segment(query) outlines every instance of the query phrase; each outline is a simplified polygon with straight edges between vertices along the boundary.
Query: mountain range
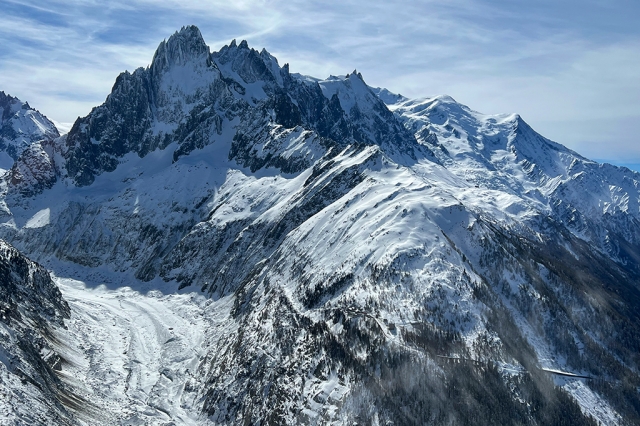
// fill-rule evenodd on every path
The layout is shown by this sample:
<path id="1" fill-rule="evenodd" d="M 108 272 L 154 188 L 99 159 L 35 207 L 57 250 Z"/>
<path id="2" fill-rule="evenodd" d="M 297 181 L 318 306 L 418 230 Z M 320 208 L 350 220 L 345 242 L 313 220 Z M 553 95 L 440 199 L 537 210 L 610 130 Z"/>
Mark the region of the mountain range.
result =
<path id="1" fill-rule="evenodd" d="M 444 95 L 413 100 L 367 84 L 358 71 L 322 79 L 296 74 L 266 51 L 233 41 L 212 54 L 197 28 L 190 25 L 161 42 L 149 66 L 118 75 L 108 98 L 61 136 L 50 121 L 27 104 L 0 91 L 2 175 L 0 179 L 0 312 L 0 394 L 0 421 L 11 424 L 640 424 L 640 174 L 628 169 L 595 162 L 538 134 L 518 114 L 483 115 Z"/>

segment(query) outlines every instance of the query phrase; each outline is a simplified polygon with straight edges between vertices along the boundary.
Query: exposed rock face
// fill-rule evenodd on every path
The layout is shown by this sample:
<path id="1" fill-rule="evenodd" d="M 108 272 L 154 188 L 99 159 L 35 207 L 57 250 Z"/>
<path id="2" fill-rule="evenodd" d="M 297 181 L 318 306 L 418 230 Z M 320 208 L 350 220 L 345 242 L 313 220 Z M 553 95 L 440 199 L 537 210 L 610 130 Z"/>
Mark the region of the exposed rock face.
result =
<path id="1" fill-rule="evenodd" d="M 219 424 L 369 422 L 456 424 L 593 424 L 590 415 L 607 424 L 640 421 L 637 392 L 640 381 L 640 175 L 625 169 L 596 163 L 535 133 L 518 115 L 485 116 L 443 96 L 415 101 L 367 86 L 359 72 L 323 80 L 293 74 L 268 53 L 234 41 L 211 55 L 196 27 L 187 27 L 161 43 L 149 67 L 120 75 L 105 103 L 77 121 L 67 136 L 30 147 L 3 180 L 1 235 L 36 259 L 55 257 L 88 266 L 131 272 L 142 281 L 159 278 L 203 290 L 222 314 L 206 337 L 206 350 L 189 389 L 196 392 L 209 421 Z M 555 380 L 548 369 L 597 378 L 588 382 Z"/>
<path id="2" fill-rule="evenodd" d="M 59 367 L 60 359 L 51 346 L 51 332 L 54 327 L 64 327 L 63 320 L 69 317 L 69 308 L 45 269 L 29 260 L 12 247 L 0 240 L 0 391 L 3 395 L 0 399 L 0 418 L 3 424 L 44 424 L 52 422 L 59 424 L 71 424 L 71 416 L 61 401 L 68 402 L 66 388 L 54 374 L 54 369 Z"/>
<path id="3" fill-rule="evenodd" d="M 143 156 L 157 148 L 163 149 L 170 143 L 178 143 L 173 160 L 207 145 L 222 132 L 223 122 L 239 118 L 242 124 L 236 129 L 234 149 L 231 154 L 241 164 L 257 169 L 251 146 L 256 144 L 256 130 L 266 132 L 263 138 L 270 139 L 269 123 L 289 129 L 300 126 L 343 146 L 355 142 L 387 145 L 388 154 L 405 154 L 416 159 L 416 150 L 423 153 L 429 149 L 420 146 L 356 73 L 345 79 L 334 79 L 320 84 L 301 81 L 289 75 L 288 67 L 281 68 L 274 57 L 264 50 L 259 53 L 243 42 L 238 45 L 234 42 L 211 55 L 197 28 L 187 26 L 159 45 L 150 67 L 119 75 L 105 103 L 85 118 L 77 121 L 67 137 L 65 145 L 66 172 L 76 185 L 83 186 L 92 183 L 96 174 L 116 170 L 118 159 L 131 151 Z M 287 170 L 287 161 L 275 159 L 273 150 L 267 161 L 259 161 L 260 167 L 277 166 L 279 160 Z M 301 170 L 311 165 L 308 161 L 294 169 Z M 245 128 L 252 134 L 247 136 Z"/>
<path id="4" fill-rule="evenodd" d="M 46 189 L 50 189 L 56 182 L 58 178 L 58 172 L 55 165 L 53 154 L 54 146 L 51 141 L 41 141 L 32 144 L 23 151 L 24 158 L 16 162 L 5 176 L 8 184 L 9 196 L 19 196 L 30 197 L 41 193 Z"/>
<path id="5" fill-rule="evenodd" d="M 29 104 L 0 91 L 0 168 L 7 170 L 32 143 L 43 140 L 53 140 L 59 136 L 58 131 L 53 123 L 35 109 L 31 108 Z"/>

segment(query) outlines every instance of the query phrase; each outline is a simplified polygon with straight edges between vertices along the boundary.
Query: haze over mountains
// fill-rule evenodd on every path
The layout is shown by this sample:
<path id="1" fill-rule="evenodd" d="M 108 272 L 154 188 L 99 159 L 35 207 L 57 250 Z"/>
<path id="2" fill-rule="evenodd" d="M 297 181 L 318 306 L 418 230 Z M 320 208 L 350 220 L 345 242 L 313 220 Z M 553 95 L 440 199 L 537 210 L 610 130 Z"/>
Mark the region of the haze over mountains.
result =
<path id="1" fill-rule="evenodd" d="M 412 100 L 369 85 L 358 71 L 322 80 L 293 73 L 269 53 L 235 41 L 211 54 L 197 27 L 185 27 L 160 44 L 149 67 L 119 74 L 107 100 L 61 136 L 51 123 L 25 103 L 2 93 L 2 150 L 7 170 L 0 181 L 0 237 L 7 242 L 2 250 L 3 279 L 0 364 L 1 420 L 8 423 L 101 424 L 385 424 L 634 424 L 640 421 L 640 205 L 640 175 L 625 168 L 596 163 L 538 134 L 518 115 L 482 115 L 446 96 Z"/>

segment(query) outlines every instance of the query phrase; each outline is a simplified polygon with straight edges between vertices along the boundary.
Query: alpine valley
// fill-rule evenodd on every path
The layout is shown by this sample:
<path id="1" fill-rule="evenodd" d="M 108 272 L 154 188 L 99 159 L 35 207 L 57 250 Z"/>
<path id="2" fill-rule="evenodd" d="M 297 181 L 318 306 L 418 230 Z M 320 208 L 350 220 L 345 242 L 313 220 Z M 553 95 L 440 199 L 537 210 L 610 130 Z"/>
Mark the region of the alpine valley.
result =
<path id="1" fill-rule="evenodd" d="M 640 424 L 640 173 L 592 161 L 538 134 L 517 115 L 482 115 L 446 96 L 412 100 L 366 84 L 358 71 L 324 80 L 293 73 L 267 52 L 234 41 L 211 54 L 197 27 L 185 27 L 160 44 L 149 67 L 119 74 L 107 99 L 61 137 L 53 124 L 28 104 L 0 91 L 0 360 L 0 423 L 4 425 L 257 425 L 268 424 L 597 425 Z"/>

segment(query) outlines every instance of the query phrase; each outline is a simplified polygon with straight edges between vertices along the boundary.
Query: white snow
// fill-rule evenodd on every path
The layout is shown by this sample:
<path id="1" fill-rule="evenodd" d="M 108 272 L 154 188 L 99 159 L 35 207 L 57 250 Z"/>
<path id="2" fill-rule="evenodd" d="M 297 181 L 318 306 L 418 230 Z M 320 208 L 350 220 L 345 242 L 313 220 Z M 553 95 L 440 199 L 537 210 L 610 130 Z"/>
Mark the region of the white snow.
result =
<path id="1" fill-rule="evenodd" d="M 7 147 L 12 146 L 15 150 L 17 157 L 34 142 L 46 139 L 52 139 L 58 136 L 58 132 L 54 124 L 38 111 L 30 107 L 27 103 L 15 98 L 11 98 L 6 109 L 0 109 L 0 129 L 4 129 L 3 134 L 15 134 L 11 138 L 4 136 L 0 136 L 0 141 Z M 6 154 L 3 150 L 0 154 L 0 168 L 5 170 L 11 167 L 13 159 Z M 9 132 L 4 131 L 8 128 L 12 130 Z"/>
<path id="2" fill-rule="evenodd" d="M 86 275 L 86 282 L 59 276 L 54 278 L 71 308 L 71 319 L 66 321 L 67 330 L 57 330 L 60 346 L 58 350 L 66 361 L 60 374 L 93 409 L 78 415 L 85 424 L 138 424 L 152 425 L 167 424 L 180 425 L 207 424 L 207 420 L 200 415 L 198 395 L 188 388 L 199 389 L 201 385 L 195 372 L 207 349 L 204 343 L 207 330 L 214 315 L 206 314 L 212 302 L 200 294 L 192 292 L 177 293 L 174 285 L 163 283 L 143 284 L 126 276 L 75 267 L 70 267 L 66 272 L 73 276 Z"/>
<path id="3" fill-rule="evenodd" d="M 348 114 L 356 104 L 361 111 L 367 111 L 371 110 L 371 106 L 375 101 L 376 97 L 373 93 L 360 77 L 354 73 L 347 76 L 330 77 L 326 80 L 318 81 L 323 94 L 327 99 L 331 99 L 332 96 L 337 94 L 342 109 Z"/>
<path id="4" fill-rule="evenodd" d="M 623 418 L 601 397 L 595 393 L 581 380 L 571 379 L 558 377 L 556 379 L 556 385 L 560 386 L 572 396 L 578 403 L 583 413 L 591 416 L 605 426 L 614 426 L 622 424 Z"/>
<path id="5" fill-rule="evenodd" d="M 39 228 L 48 225 L 50 222 L 50 208 L 46 208 L 39 211 L 25 223 L 25 228 Z"/>

